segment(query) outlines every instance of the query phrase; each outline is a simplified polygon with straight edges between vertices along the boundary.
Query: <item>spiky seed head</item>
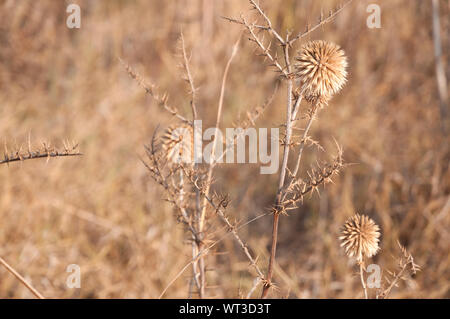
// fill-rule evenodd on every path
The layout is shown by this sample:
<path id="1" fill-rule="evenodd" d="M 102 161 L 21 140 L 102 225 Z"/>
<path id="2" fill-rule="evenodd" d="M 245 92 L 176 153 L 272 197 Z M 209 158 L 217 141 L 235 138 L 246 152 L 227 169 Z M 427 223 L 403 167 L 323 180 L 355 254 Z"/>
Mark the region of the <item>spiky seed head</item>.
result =
<path id="1" fill-rule="evenodd" d="M 307 101 L 314 104 L 326 105 L 333 95 L 337 93 L 342 88 L 346 81 L 347 73 L 346 69 L 347 65 L 347 59 L 343 50 L 337 45 L 331 42 L 320 40 L 315 40 L 307 43 L 302 46 L 296 58 L 294 75 L 300 84 L 300 90 Z"/>
<path id="2" fill-rule="evenodd" d="M 166 152 L 166 157 L 169 164 L 184 163 L 193 163 L 194 147 L 194 142 L 193 141 L 194 137 L 193 130 L 191 126 L 187 124 L 183 124 L 176 126 L 171 126 L 167 128 L 163 137 L 163 146 Z"/>
<path id="3" fill-rule="evenodd" d="M 341 231 L 341 235 L 339 238 L 341 241 L 341 247 L 344 247 L 346 254 L 350 257 L 355 257 L 360 264 L 363 260 L 364 255 L 369 258 L 377 254 L 379 247 L 378 245 L 380 234 L 378 225 L 371 219 L 367 216 L 357 214 L 347 220 Z"/>

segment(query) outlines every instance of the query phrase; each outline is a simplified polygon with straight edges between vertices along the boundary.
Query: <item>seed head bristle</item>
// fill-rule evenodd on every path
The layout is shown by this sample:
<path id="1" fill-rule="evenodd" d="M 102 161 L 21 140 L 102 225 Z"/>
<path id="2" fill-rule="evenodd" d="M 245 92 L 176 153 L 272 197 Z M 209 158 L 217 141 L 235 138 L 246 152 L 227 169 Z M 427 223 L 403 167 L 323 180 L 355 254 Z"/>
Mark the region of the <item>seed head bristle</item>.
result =
<path id="1" fill-rule="evenodd" d="M 360 264 L 363 260 L 364 255 L 369 258 L 377 254 L 379 250 L 379 246 L 378 246 L 380 234 L 379 230 L 380 230 L 379 226 L 371 219 L 367 216 L 357 214 L 347 220 L 342 229 L 341 234 L 342 234 L 339 238 L 341 241 L 341 247 L 344 247 L 346 254 L 350 257 L 355 257 Z"/>
<path id="2" fill-rule="evenodd" d="M 337 93 L 342 88 L 346 81 L 347 73 L 346 69 L 347 65 L 347 59 L 343 50 L 336 44 L 330 42 L 319 40 L 311 41 L 302 46 L 296 58 L 294 77 L 299 80 L 300 85 L 300 89 L 303 93 L 304 98 L 309 102 L 313 104 L 326 105 L 333 95 Z"/>

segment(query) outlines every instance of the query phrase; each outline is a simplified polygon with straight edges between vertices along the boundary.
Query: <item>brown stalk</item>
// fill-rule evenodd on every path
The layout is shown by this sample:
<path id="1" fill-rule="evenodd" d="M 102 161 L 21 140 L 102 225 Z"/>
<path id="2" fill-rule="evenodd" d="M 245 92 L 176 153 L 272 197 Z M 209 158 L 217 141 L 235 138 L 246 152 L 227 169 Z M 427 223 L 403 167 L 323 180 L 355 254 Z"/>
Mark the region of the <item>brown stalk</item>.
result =
<path id="1" fill-rule="evenodd" d="M 269 291 L 272 284 L 271 279 L 272 279 L 275 260 L 278 237 L 278 233 L 279 217 L 283 210 L 280 205 L 282 200 L 283 195 L 282 191 L 284 187 L 286 174 L 288 167 L 288 162 L 290 147 L 290 141 L 292 133 L 292 127 L 293 103 L 292 105 L 293 97 L 293 78 L 288 78 L 287 90 L 286 131 L 282 164 L 279 178 L 278 189 L 274 207 L 272 234 L 271 248 L 269 260 L 268 270 L 261 297 L 266 299 Z M 291 73 L 291 69 L 289 53 L 288 36 L 283 43 L 284 44 L 283 49 L 286 67 L 288 73 Z"/>
<path id="2" fill-rule="evenodd" d="M 160 105 L 167 111 L 172 115 L 178 118 L 181 122 L 188 124 L 192 124 L 186 118 L 179 114 L 177 108 L 174 107 L 168 104 L 168 95 L 165 93 L 161 95 L 161 94 L 157 92 L 155 85 L 151 85 L 147 84 L 145 80 L 120 58 L 119 59 L 120 63 L 124 66 L 129 76 L 137 82 L 139 86 L 141 86 L 149 96 L 150 96 Z"/>
<path id="3" fill-rule="evenodd" d="M 183 64 L 185 71 L 186 76 L 186 80 L 189 84 L 191 97 L 191 107 L 193 122 L 197 119 L 196 96 L 196 90 L 193 77 L 191 72 L 189 60 L 187 56 L 185 43 L 184 36 L 182 32 L 180 32 L 181 45 L 182 49 Z M 199 292 L 199 298 L 203 298 L 204 294 L 205 276 L 204 268 L 205 269 L 203 257 L 200 261 L 200 265 L 197 263 L 193 263 L 193 278 L 195 282 Z M 196 207 L 195 216 L 197 227 L 199 227 L 200 207 L 200 196 L 198 191 L 196 189 Z M 197 241 L 193 236 L 192 245 L 192 257 L 194 258 L 198 253 L 201 249 L 201 239 Z M 183 172 L 184 171 L 180 170 L 180 184 L 183 177 Z M 199 165 L 195 163 L 195 168 Z"/>
<path id="4" fill-rule="evenodd" d="M 253 29 L 253 25 L 251 25 L 244 19 L 246 18 L 242 18 L 242 22 L 250 33 L 254 42 L 256 43 L 263 53 L 272 63 L 283 75 L 284 77 L 288 77 L 288 73 L 286 71 L 280 64 L 277 60 L 276 56 L 274 56 L 270 53 L 269 48 L 264 45 L 262 41 L 255 33 Z"/>
<path id="5" fill-rule="evenodd" d="M 318 23 L 311 28 L 307 27 L 308 28 L 304 31 L 306 32 L 301 32 L 296 36 L 290 40 L 288 44 L 291 45 L 298 40 L 302 38 L 303 38 L 322 26 L 332 21 L 346 6 L 350 4 L 353 0 L 348 0 L 347 2 L 342 5 L 341 5 L 333 11 L 330 11 L 330 12 L 327 18 L 323 18 L 323 16 L 321 16 Z"/>
<path id="6" fill-rule="evenodd" d="M 360 278 L 361 282 L 364 292 L 365 299 L 368 299 L 368 295 L 367 288 L 365 283 L 364 276 L 363 271 L 364 273 L 364 267 L 362 262 L 359 263 L 360 269 Z"/>
<path id="7" fill-rule="evenodd" d="M 23 278 L 16 270 L 7 263 L 4 259 L 0 257 L 0 264 L 2 264 L 6 269 L 8 271 L 18 279 L 31 293 L 39 299 L 45 299 L 45 297 L 36 289 Z"/>
<path id="8" fill-rule="evenodd" d="M 190 105 L 191 103 L 191 108 L 192 112 L 193 120 L 197 120 L 197 114 L 196 101 L 195 103 L 196 97 L 196 93 L 197 89 L 195 87 L 193 77 L 191 73 L 190 67 L 189 60 L 187 56 L 185 45 L 185 42 L 183 33 L 181 31 L 180 36 L 182 48 L 183 63 L 186 73 L 186 80 L 189 84 L 190 88 L 191 100 Z"/>

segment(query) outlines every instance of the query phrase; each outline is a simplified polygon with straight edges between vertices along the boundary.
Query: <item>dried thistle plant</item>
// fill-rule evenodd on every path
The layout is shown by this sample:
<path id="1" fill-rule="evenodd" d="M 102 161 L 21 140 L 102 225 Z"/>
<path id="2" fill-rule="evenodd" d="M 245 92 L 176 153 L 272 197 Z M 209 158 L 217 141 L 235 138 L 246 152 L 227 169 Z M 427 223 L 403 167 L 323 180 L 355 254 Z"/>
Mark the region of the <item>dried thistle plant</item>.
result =
<path id="1" fill-rule="evenodd" d="M 379 245 L 380 229 L 378 225 L 371 219 L 368 216 L 356 214 L 348 219 L 342 228 L 340 237 L 341 243 L 341 247 L 344 247 L 346 254 L 350 257 L 355 257 L 359 266 L 361 283 L 364 291 L 365 299 L 368 299 L 367 289 L 364 277 L 364 257 L 370 258 L 376 255 L 379 250 L 380 250 Z"/>
<path id="2" fill-rule="evenodd" d="M 191 264 L 193 273 L 189 290 L 189 297 L 196 292 L 199 298 L 205 297 L 205 289 L 207 288 L 205 259 L 213 246 L 220 241 L 213 241 L 214 229 L 212 222 L 215 217 L 226 226 L 228 233 L 232 235 L 241 247 L 257 275 L 257 282 L 264 282 L 263 274 L 250 250 L 238 234 L 238 229 L 224 213 L 227 206 L 227 196 L 219 196 L 211 192 L 211 186 L 213 182 L 213 172 L 214 168 L 231 148 L 226 149 L 219 158 L 216 159 L 213 148 L 211 156 L 214 160 L 208 167 L 196 164 L 193 160 L 194 151 L 194 130 L 193 123 L 199 116 L 196 103 L 197 90 L 195 86 L 183 35 L 180 35 L 181 65 L 184 70 L 182 79 L 188 84 L 192 117 L 192 121 L 181 115 L 177 107 L 169 106 L 167 95 L 157 93 L 154 85 L 148 85 L 142 77 L 121 60 L 129 75 L 152 97 L 169 112 L 178 118 L 179 122 L 167 128 L 162 136 L 154 134 L 150 145 L 146 146 L 147 160 L 143 161 L 152 178 L 163 187 L 166 197 L 165 199 L 175 207 L 177 220 L 185 225 L 190 237 L 192 248 L 192 259 L 161 293 L 161 298 L 173 282 Z M 240 38 L 233 47 L 231 55 L 226 65 L 222 80 L 215 127 L 218 131 L 223 112 L 226 83 L 231 63 L 237 52 Z M 248 114 L 248 120 L 245 125 L 252 126 L 273 98 L 273 94 L 267 103 Z M 235 136 L 235 142 L 240 136 Z M 197 287 L 194 293 L 192 287 Z"/>
<path id="3" fill-rule="evenodd" d="M 261 298 L 267 298 L 270 288 L 274 286 L 272 282 L 278 239 L 278 227 L 280 215 L 285 214 L 289 210 L 296 209 L 298 203 L 302 201 L 305 194 L 313 190 L 317 191 L 319 186 L 331 181 L 331 177 L 339 172 L 343 165 L 342 150 L 338 145 L 338 158 L 331 164 L 320 165 L 312 169 L 307 179 L 298 176 L 300 169 L 303 152 L 306 144 L 312 140 L 308 135 L 320 107 L 328 102 L 332 95 L 339 91 L 345 83 L 347 62 L 342 50 L 336 45 L 322 41 L 316 41 L 303 46 L 294 62 L 292 60 L 290 50 L 295 42 L 320 26 L 332 20 L 344 7 L 341 7 L 330 13 L 327 19 L 321 16 L 317 25 L 291 38 L 291 32 L 288 31 L 285 37 L 281 36 L 280 32 L 274 29 L 272 22 L 268 16 L 257 2 L 253 0 L 249 0 L 251 7 L 257 14 L 257 18 L 253 22 L 243 15 L 239 18 L 224 18 L 230 22 L 242 25 L 249 34 L 249 40 L 254 43 L 261 53 L 285 82 L 287 91 L 286 106 L 286 121 L 281 127 L 285 127 L 284 137 L 281 143 L 284 147 L 280 172 L 278 180 L 278 188 L 272 209 L 273 217 L 271 247 L 267 275 L 264 279 L 264 284 Z M 296 127 L 301 103 L 304 98 L 313 105 L 304 117 L 308 119 L 304 128 Z M 299 146 L 293 167 L 289 167 L 289 159 L 292 148 Z M 282 50 L 282 58 L 279 60 L 277 50 L 273 48 L 271 41 L 275 41 Z M 301 129 L 303 134 L 297 137 L 292 132 L 296 129 Z M 295 81 L 300 81 L 300 88 L 295 88 Z M 265 36 L 269 37 L 269 41 L 264 40 Z"/>
<path id="4" fill-rule="evenodd" d="M 187 154 L 187 150 L 192 143 L 190 138 L 180 138 L 171 127 L 167 130 L 160 149 L 156 148 L 158 137 L 154 136 L 151 145 L 147 147 L 148 160 L 144 163 L 155 181 L 164 187 L 167 196 L 167 200 L 175 206 L 179 220 L 185 223 L 192 237 L 192 261 L 179 273 L 177 277 L 191 264 L 193 269 L 193 278 L 191 282 L 195 283 L 200 298 L 206 296 L 204 292 L 206 284 L 204 259 L 208 250 L 207 241 L 211 240 L 211 219 L 216 216 L 224 224 L 240 245 L 258 275 L 248 295 L 251 296 L 259 284 L 263 284 L 261 298 L 267 298 L 270 288 L 275 287 L 272 282 L 278 237 L 278 224 L 280 215 L 297 208 L 306 194 L 311 193 L 331 180 L 343 166 L 342 149 L 338 146 L 338 153 L 332 163 L 319 164 L 311 169 L 305 178 L 299 176 L 303 151 L 308 143 L 321 146 L 308 135 L 320 107 L 345 84 L 346 69 L 346 59 L 337 47 L 324 42 L 319 42 L 315 44 L 322 55 L 315 60 L 310 59 L 301 66 L 302 60 L 293 61 L 290 51 L 295 42 L 331 20 L 341 11 L 343 7 L 338 8 L 327 17 L 321 17 L 316 26 L 291 38 L 289 31 L 284 38 L 273 28 L 271 20 L 256 1 L 250 0 L 250 6 L 257 12 L 258 20 L 250 22 L 243 14 L 239 19 L 225 17 L 228 21 L 242 25 L 252 41 L 279 74 L 287 89 L 285 130 L 281 144 L 283 148 L 282 162 L 278 181 L 278 189 L 271 212 L 273 216 L 273 224 L 271 248 L 266 277 L 261 271 L 255 258 L 238 234 L 237 228 L 223 212 L 225 208 L 223 197 L 211 193 L 214 169 L 220 159 L 215 158 L 215 142 L 212 148 L 211 156 L 214 160 L 206 169 L 197 165 L 184 165 L 178 160 Z M 190 92 L 192 112 L 192 122 L 180 114 L 177 107 L 169 106 L 167 95 L 157 93 L 154 85 L 148 85 L 140 76 L 124 63 L 128 73 L 164 108 L 184 123 L 184 128 L 192 133 L 193 123 L 199 116 L 196 104 L 196 98 L 198 91 L 195 86 L 183 35 L 180 38 L 183 73 Z M 217 133 L 222 117 L 226 83 L 231 63 L 237 52 L 239 39 L 233 47 L 231 55 L 225 67 L 220 91 L 215 128 Z M 315 104 L 301 118 L 308 119 L 305 127 L 298 127 L 300 106 L 303 99 Z M 261 33 L 267 33 L 271 39 L 277 42 L 282 50 L 282 59 L 279 60 L 278 52 L 266 41 Z M 244 126 L 252 125 L 261 112 L 250 112 Z M 296 159 L 290 168 L 289 155 L 296 149 Z M 295 81 L 299 79 L 303 86 L 298 95 Z M 302 136 L 294 136 L 293 131 L 297 129 L 303 131 Z M 161 295 L 167 291 L 167 286 Z M 167 165 L 168 160 L 173 163 Z"/>

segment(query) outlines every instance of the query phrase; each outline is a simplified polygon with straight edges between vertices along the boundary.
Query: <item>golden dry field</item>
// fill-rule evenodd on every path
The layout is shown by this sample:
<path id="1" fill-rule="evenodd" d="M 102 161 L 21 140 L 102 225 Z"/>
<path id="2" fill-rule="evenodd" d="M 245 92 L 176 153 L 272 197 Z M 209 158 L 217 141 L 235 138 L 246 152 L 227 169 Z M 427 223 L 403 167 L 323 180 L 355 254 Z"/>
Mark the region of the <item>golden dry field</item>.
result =
<path id="1" fill-rule="evenodd" d="M 450 75 L 450 2 L 446 0 L 318 0 L 173 0 L 167 1 L 147 0 L 0 0 L 0 298 L 193 298 L 366 298 L 428 298 L 450 298 L 450 115 L 448 94 Z M 260 174 L 261 163 L 171 165 L 167 137 L 169 127 L 190 126 L 194 118 L 203 120 L 203 129 L 244 127 L 279 128 L 279 169 L 273 174 Z M 69 28 L 67 7 L 74 2 L 81 8 L 81 28 Z M 369 4 L 376 3 L 380 11 L 380 27 L 371 28 Z M 372 275 L 379 275 L 379 287 L 368 287 Z M 79 271 L 79 287 L 72 287 L 74 270 Z M 357 213 L 371 218 L 350 219 Z"/>

